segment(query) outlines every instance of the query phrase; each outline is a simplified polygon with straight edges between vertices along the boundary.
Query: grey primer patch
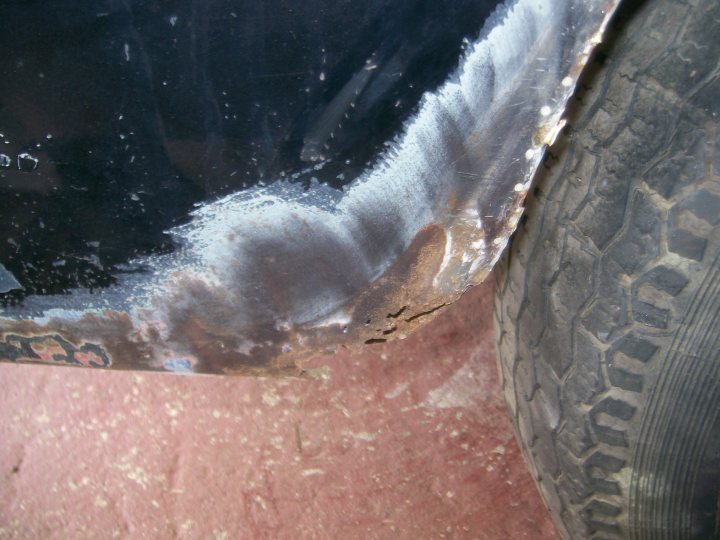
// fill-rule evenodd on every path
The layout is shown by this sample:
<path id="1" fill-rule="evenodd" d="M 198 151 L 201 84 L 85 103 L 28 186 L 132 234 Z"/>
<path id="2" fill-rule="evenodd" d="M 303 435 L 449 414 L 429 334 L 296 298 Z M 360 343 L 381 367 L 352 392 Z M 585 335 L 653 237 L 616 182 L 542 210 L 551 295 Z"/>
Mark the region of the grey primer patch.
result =
<path id="1" fill-rule="evenodd" d="M 341 344 L 384 341 L 421 321 L 483 279 L 495 263 L 521 215 L 523 201 L 546 146 L 558 135 L 566 103 L 617 2 L 613 0 L 519 0 L 507 4 L 491 17 L 479 39 L 469 45 L 456 73 L 435 92 L 425 94 L 415 115 L 377 163 L 341 193 L 321 186 L 309 192 L 285 182 L 230 195 L 196 209 L 193 222 L 169 231 L 183 248 L 176 253 L 136 261 L 152 272 L 125 276 L 117 286 L 95 295 L 81 292 L 61 299 L 30 297 L 23 308 L 36 314 L 29 320 L 17 320 L 21 313 L 9 307 L 0 323 L 0 334 L 66 332 L 103 345 L 111 352 L 114 368 L 258 374 L 291 373 L 296 358 Z M 312 161 L 366 75 L 364 67 L 309 134 L 303 157 Z"/>

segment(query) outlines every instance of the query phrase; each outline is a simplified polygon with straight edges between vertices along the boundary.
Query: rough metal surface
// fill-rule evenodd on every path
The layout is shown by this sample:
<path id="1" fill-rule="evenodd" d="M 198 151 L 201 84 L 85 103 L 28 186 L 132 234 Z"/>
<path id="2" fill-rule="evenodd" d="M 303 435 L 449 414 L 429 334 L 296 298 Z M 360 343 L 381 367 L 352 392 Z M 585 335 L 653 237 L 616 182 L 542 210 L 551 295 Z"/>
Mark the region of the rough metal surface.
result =
<path id="1" fill-rule="evenodd" d="M 182 248 L 178 253 L 142 260 L 147 273 L 134 275 L 104 293 L 79 293 L 60 298 L 33 297 L 26 300 L 22 312 L 8 307 L 0 320 L 0 357 L 5 360 L 126 369 L 162 370 L 193 373 L 301 374 L 296 361 L 308 355 L 341 346 L 358 346 L 404 336 L 486 277 L 516 226 L 534 172 L 540 164 L 544 146 L 552 142 L 562 126 L 562 113 L 581 71 L 615 7 L 614 0 L 517 0 L 495 14 L 477 42 L 469 44 L 459 69 L 437 92 L 425 95 L 415 116 L 377 164 L 340 194 L 321 186 L 308 192 L 283 182 L 226 197 L 197 209 L 194 222 L 170 231 Z"/>

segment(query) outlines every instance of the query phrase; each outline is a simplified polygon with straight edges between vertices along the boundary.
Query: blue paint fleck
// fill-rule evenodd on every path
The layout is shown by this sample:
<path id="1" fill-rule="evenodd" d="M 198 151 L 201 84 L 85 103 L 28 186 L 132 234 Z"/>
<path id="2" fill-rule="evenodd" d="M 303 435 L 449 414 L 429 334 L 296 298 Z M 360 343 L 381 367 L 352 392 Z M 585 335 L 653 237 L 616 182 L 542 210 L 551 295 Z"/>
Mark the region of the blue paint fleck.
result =
<path id="1" fill-rule="evenodd" d="M 180 373 L 193 373 L 191 362 L 187 359 L 169 359 L 164 362 L 164 368 L 169 371 Z"/>

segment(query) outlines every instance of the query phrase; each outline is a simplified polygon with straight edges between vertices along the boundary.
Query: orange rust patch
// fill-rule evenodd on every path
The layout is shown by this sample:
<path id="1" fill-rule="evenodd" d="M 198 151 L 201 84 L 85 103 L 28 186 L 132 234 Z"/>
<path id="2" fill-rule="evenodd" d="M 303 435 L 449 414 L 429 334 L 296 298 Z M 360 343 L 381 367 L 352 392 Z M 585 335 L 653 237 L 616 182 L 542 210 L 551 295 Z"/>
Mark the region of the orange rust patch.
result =
<path id="1" fill-rule="evenodd" d="M 432 224 L 420 230 L 409 246 L 381 277 L 371 284 L 365 292 L 351 305 L 346 305 L 341 309 L 352 316 L 350 322 L 342 328 L 317 330 L 310 327 L 297 329 L 301 342 L 309 344 L 309 349 L 320 349 L 324 346 L 330 346 L 334 349 L 339 345 L 357 349 L 364 344 L 384 342 L 395 337 L 403 337 L 426 320 L 445 304 L 433 286 L 433 279 L 442 263 L 446 242 L 446 232 L 440 224 Z"/>

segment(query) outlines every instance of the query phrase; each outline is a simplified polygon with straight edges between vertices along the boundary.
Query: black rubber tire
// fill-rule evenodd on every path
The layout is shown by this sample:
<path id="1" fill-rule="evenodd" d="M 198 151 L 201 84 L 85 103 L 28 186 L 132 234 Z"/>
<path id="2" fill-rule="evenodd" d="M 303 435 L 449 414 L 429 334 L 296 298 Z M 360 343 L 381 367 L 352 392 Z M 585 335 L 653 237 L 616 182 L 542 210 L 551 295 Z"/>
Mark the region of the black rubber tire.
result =
<path id="1" fill-rule="evenodd" d="M 527 205 L 526 215 L 496 273 L 495 318 L 502 385 L 519 441 L 542 494 L 563 535 L 573 538 L 711 538 L 719 536 L 720 444 L 720 1 L 682 2 L 672 0 L 624 3 L 609 31 L 609 39 L 588 70 L 569 119 L 571 126 L 552 149 Z"/>

